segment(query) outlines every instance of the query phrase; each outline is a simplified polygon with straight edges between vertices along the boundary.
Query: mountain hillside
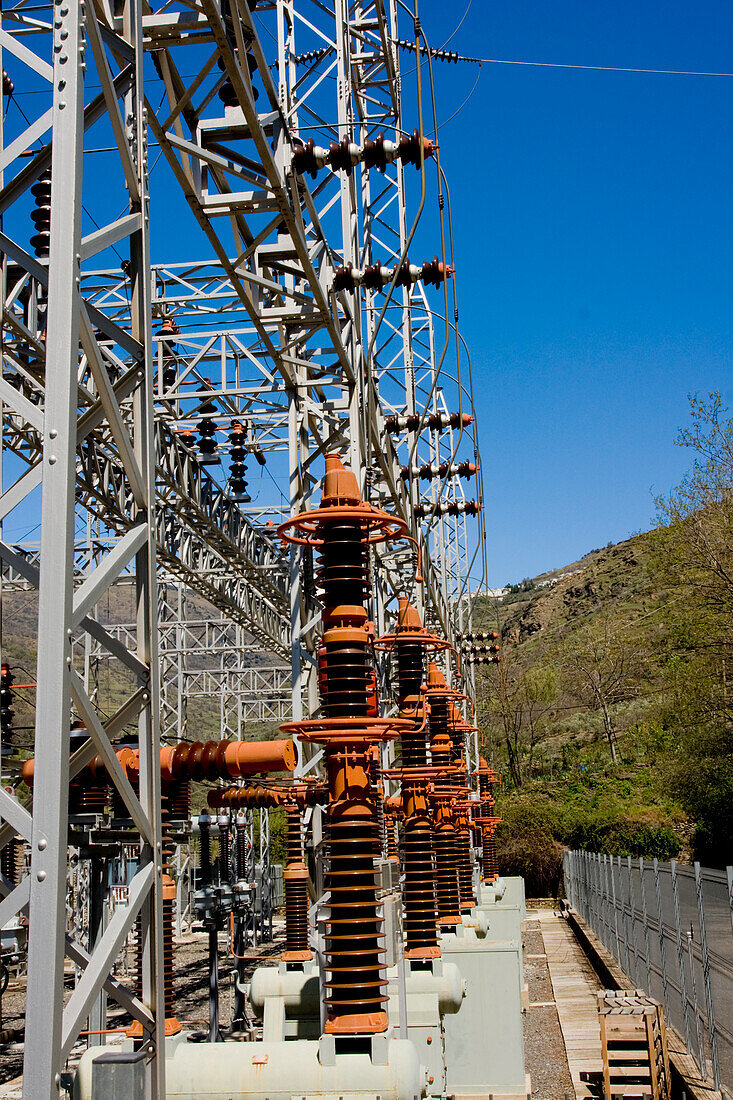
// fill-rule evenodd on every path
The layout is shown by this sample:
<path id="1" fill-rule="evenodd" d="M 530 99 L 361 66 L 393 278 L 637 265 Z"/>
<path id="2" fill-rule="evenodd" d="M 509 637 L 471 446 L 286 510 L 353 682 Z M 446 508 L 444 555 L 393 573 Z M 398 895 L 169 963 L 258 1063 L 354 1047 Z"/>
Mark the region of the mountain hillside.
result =
<path id="1" fill-rule="evenodd" d="M 501 663 L 477 668 L 478 720 L 484 753 L 505 779 L 500 803 L 505 819 L 500 839 L 506 869 L 524 873 L 538 892 L 549 893 L 557 884 L 562 844 L 626 855 L 689 858 L 695 825 L 668 781 L 673 752 L 665 715 L 669 692 L 666 676 L 670 609 L 678 597 L 658 564 L 653 533 L 644 533 L 590 552 L 578 561 L 510 586 L 504 596 L 478 601 L 477 628 L 500 632 Z"/>

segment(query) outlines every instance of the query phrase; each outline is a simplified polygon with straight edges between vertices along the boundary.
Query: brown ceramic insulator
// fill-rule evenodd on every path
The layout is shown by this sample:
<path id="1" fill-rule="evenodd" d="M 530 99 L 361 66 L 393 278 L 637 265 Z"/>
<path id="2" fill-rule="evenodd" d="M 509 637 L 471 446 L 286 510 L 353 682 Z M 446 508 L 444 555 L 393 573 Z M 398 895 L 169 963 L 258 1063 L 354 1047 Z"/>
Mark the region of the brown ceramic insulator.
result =
<path id="1" fill-rule="evenodd" d="M 237 815 L 235 826 L 235 863 L 236 877 L 238 882 L 245 882 L 247 878 L 248 850 L 247 828 L 246 819 L 241 811 Z"/>
<path id="2" fill-rule="evenodd" d="M 162 857 L 163 871 L 162 883 L 163 903 L 163 925 L 162 929 L 165 1020 L 165 1035 L 176 1035 L 182 1028 L 175 1016 L 174 964 L 174 931 L 176 896 L 176 885 L 168 872 L 175 845 L 167 832 L 171 817 L 171 788 L 177 787 L 176 783 L 163 783 L 161 790 Z M 142 982 L 143 964 L 141 915 L 139 913 L 136 922 L 135 990 L 138 997 L 142 997 Z M 134 1038 L 142 1035 L 142 1026 L 136 1020 L 128 1031 L 128 1035 Z"/>
<path id="3" fill-rule="evenodd" d="M 405 822 L 402 833 L 402 859 L 404 871 L 403 904 L 407 955 L 438 955 L 436 925 L 435 867 L 432 832 L 428 822 L 413 818 Z"/>
<path id="4" fill-rule="evenodd" d="M 424 673 L 423 651 L 422 646 L 397 642 L 395 646 L 399 687 L 398 687 L 401 712 L 406 699 L 419 699 L 421 685 Z M 402 767 L 423 767 L 427 765 L 427 754 L 425 732 L 417 721 L 412 729 L 407 729 L 401 734 Z"/>
<path id="5" fill-rule="evenodd" d="M 284 873 L 286 944 L 286 949 L 283 958 L 285 962 L 297 963 L 313 958 L 308 946 L 308 914 L 309 902 L 307 884 L 308 874 L 304 859 L 301 813 L 297 807 L 289 805 L 286 809 L 287 829 L 287 855 Z"/>
<path id="6" fill-rule="evenodd" d="M 432 762 L 433 766 L 448 767 L 451 762 L 451 750 L 448 744 L 450 737 L 448 725 L 448 697 L 435 696 L 430 699 L 430 727 Z M 442 785 L 450 784 L 450 780 L 446 775 Z"/>
<path id="7" fill-rule="evenodd" d="M 143 955 L 142 914 L 138 913 L 135 923 L 134 966 L 134 991 L 138 999 L 142 999 L 143 991 L 143 982 L 142 978 L 143 970 Z M 142 1032 L 141 1025 L 134 1023 L 131 1030 Z"/>
<path id="8" fill-rule="evenodd" d="M 164 899 L 163 904 L 163 951 L 165 1016 L 167 1022 L 175 1017 L 174 963 L 173 950 L 173 942 L 175 911 L 175 899 Z M 175 886 L 173 892 L 175 896 Z"/>
<path id="9" fill-rule="evenodd" d="M 51 169 L 47 168 L 31 187 L 31 193 L 34 199 L 34 207 L 31 212 L 31 218 L 34 224 L 36 232 L 29 240 L 38 258 L 45 258 L 49 256 L 50 246 L 51 204 L 51 194 L 52 178 Z"/>
<path id="10" fill-rule="evenodd" d="M 433 837 L 436 862 L 436 888 L 438 915 L 438 922 L 441 927 L 452 927 L 461 923 L 460 910 L 460 900 L 457 863 L 458 859 L 455 829 L 446 825 L 435 832 Z"/>
<path id="11" fill-rule="evenodd" d="M 171 820 L 178 821 L 188 820 L 190 815 L 191 793 L 191 785 L 190 780 L 184 780 L 175 782 L 166 785 L 168 789 L 169 807 L 169 816 Z"/>
<path id="12" fill-rule="evenodd" d="M 482 834 L 482 849 L 484 877 L 487 882 L 492 881 L 498 877 L 498 859 L 496 839 L 496 833 L 494 827 L 484 827 Z"/>
<path id="13" fill-rule="evenodd" d="M 165 1032 L 168 1037 L 181 1031 L 182 1025 L 176 1020 L 175 1013 L 174 955 L 175 885 L 168 874 L 163 875 L 163 964 L 164 986 Z M 136 922 L 134 977 L 133 988 L 138 999 L 142 999 L 143 991 L 143 955 L 142 916 L 138 914 Z M 128 1037 L 137 1038 L 142 1037 L 142 1025 L 136 1020 L 127 1031 Z"/>
<path id="14" fill-rule="evenodd" d="M 20 880 L 23 855 L 23 845 L 21 840 L 17 837 L 10 840 L 5 846 L 0 853 L 0 872 L 12 885 L 17 886 Z"/>
<path id="15" fill-rule="evenodd" d="M 107 806 L 109 791 L 107 785 L 93 782 L 88 774 L 83 773 L 69 785 L 69 815 L 96 814 L 103 814 Z"/>
<path id="16" fill-rule="evenodd" d="M 372 849 L 374 818 L 366 806 L 345 816 L 334 817 L 335 810 L 332 805 L 329 829 L 329 867 L 326 884 L 330 892 L 329 918 L 326 924 L 326 962 L 327 980 L 324 984 L 329 1015 L 328 1031 L 363 1032 L 385 1029 L 384 1006 L 387 1001 L 382 942 L 381 925 L 376 898 Z"/>
<path id="17" fill-rule="evenodd" d="M 320 676 L 322 717 L 296 725 L 301 739 L 324 742 L 328 783 L 328 867 L 326 885 L 329 892 L 329 914 L 325 930 L 325 1003 L 327 1008 L 326 1033 L 342 1035 L 368 1035 L 388 1030 L 385 966 L 373 860 L 377 815 L 373 775 L 370 770 L 371 746 L 380 740 L 389 740 L 399 725 L 370 714 L 369 684 L 371 644 L 368 626 L 369 544 L 407 535 L 407 525 L 363 501 L 355 474 L 344 467 L 336 454 L 328 454 L 320 508 L 300 514 L 278 527 L 281 538 L 320 547 L 319 580 L 324 608 Z"/>
<path id="18" fill-rule="evenodd" d="M 319 576 L 324 607 L 329 611 L 346 607 L 363 607 L 369 587 L 368 545 L 364 531 L 359 523 L 339 520 L 323 524 L 323 544 L 321 548 Z M 333 637 L 334 631 L 327 630 L 324 636 L 323 671 L 321 681 L 323 714 L 329 718 L 358 717 L 366 716 L 368 708 L 367 685 L 370 669 L 369 654 L 366 642 Z"/>
<path id="19" fill-rule="evenodd" d="M 456 833 L 456 841 L 458 852 L 458 873 L 460 900 L 461 909 L 471 909 L 477 904 L 473 892 L 473 878 L 471 854 L 471 835 L 469 829 L 458 829 Z"/>
<path id="20" fill-rule="evenodd" d="M 395 659 L 397 670 L 398 692 L 398 701 L 401 708 L 406 700 L 419 697 L 424 675 L 424 650 L 421 644 L 409 643 L 405 641 L 397 641 L 395 645 Z"/>
<path id="21" fill-rule="evenodd" d="M 130 812 L 125 803 L 117 788 L 113 786 L 111 798 L 111 814 L 113 819 L 130 819 Z M 139 798 L 139 781 L 130 779 L 131 784 L 135 793 Z"/>

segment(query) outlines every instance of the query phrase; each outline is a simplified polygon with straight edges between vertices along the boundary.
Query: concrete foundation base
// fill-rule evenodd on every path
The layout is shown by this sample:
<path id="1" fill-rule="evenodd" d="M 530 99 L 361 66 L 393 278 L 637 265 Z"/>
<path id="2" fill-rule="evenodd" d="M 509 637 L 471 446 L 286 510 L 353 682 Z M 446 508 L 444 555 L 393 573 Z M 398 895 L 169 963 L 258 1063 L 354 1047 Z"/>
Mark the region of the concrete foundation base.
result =
<path id="1" fill-rule="evenodd" d="M 457 934 L 444 935 L 441 939 L 442 958 L 458 967 L 466 984 L 466 997 L 460 1014 L 444 1018 L 446 1076 L 447 1093 L 465 1100 L 474 1097 L 525 1098 L 529 1093 L 528 1079 L 525 1074 L 521 985 L 521 942 L 517 940 L 494 941 L 462 935 L 460 928 Z"/>

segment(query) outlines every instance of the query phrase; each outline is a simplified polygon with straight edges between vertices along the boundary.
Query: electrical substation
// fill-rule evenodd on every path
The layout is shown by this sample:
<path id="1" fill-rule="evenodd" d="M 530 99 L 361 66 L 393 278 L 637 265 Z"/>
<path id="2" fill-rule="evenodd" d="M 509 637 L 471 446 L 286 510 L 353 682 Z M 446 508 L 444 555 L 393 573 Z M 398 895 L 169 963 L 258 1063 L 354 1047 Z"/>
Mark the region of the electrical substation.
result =
<path id="1" fill-rule="evenodd" d="M 528 1097 L 523 1040 L 523 882 L 499 876 L 495 842 L 499 777 L 479 752 L 475 669 L 499 659 L 497 637 L 473 626 L 473 600 L 485 574 L 486 534 L 469 350 L 460 336 L 448 182 L 453 165 L 442 164 L 434 86 L 460 58 L 433 44 L 416 5 L 387 0 L 9 0 L 0 16 L 3 98 L 0 175 L 2 493 L 0 497 L 2 786 L 0 797 L 2 974 L 24 983 L 24 1028 L 0 1037 L 21 1059 L 24 1099 L 403 1100 Z M 208 1026 L 192 1026 L 176 998 L 183 943 L 201 947 L 185 978 L 203 992 Z M 22 619 L 31 669 L 5 643 Z"/>

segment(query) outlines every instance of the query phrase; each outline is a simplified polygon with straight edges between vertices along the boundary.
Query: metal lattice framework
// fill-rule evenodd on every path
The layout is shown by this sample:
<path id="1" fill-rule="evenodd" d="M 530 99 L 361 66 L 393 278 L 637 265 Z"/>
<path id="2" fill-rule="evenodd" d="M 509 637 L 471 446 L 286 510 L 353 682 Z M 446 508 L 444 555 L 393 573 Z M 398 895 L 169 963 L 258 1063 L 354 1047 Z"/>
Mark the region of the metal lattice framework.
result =
<path id="1" fill-rule="evenodd" d="M 396 2 L 385 0 L 174 0 L 160 5 L 131 0 L 13 0 L 0 15 L 0 60 L 18 90 L 3 112 L 0 135 L 0 252 L 2 256 L 2 486 L 0 521 L 40 522 L 40 547 L 30 552 L 0 537 L 4 583 L 39 589 L 34 801 L 24 805 L 0 788 L 0 848 L 18 833 L 31 845 L 30 873 L 17 887 L 0 880 L 0 925 L 21 910 L 30 914 L 24 1097 L 58 1096 L 58 1074 L 103 988 L 142 1024 L 149 1053 L 147 1095 L 163 1096 L 162 891 L 159 742 L 186 736 L 186 700 L 199 695 L 220 698 L 222 736 L 237 736 L 246 721 L 302 717 L 317 706 L 315 639 L 319 617 L 309 553 L 282 548 L 274 524 L 308 505 L 327 450 L 344 451 L 366 496 L 407 520 L 421 553 L 424 589 L 415 590 L 415 556 L 409 549 L 384 552 L 375 563 L 374 602 L 378 631 L 386 629 L 391 598 L 407 591 L 450 639 L 471 624 L 465 596 L 476 539 L 467 530 L 465 491 L 453 464 L 477 455 L 474 430 L 449 419 L 470 409 L 453 330 L 447 285 L 433 293 L 412 276 L 401 281 L 427 185 L 419 63 L 416 119 L 403 123 Z M 139 832 L 139 857 L 128 895 L 91 951 L 66 933 L 68 782 L 99 753 Z M 142 999 L 110 976 L 112 964 L 139 912 L 142 918 Z M 99 712 L 93 674 L 103 661 L 125 671 L 128 695 L 111 717 Z M 262 474 L 254 502 L 235 490 L 229 454 L 235 427 Z M 375 169 L 353 154 L 384 137 L 396 145 L 416 129 L 417 174 L 396 155 Z M 134 594 L 134 622 L 100 622 L 100 602 L 121 577 Z M 136 729 L 141 765 L 139 795 L 131 788 L 114 754 L 115 739 Z M 311 138 L 317 147 L 341 146 L 343 169 L 299 172 L 297 155 Z M 173 254 L 191 236 L 201 261 L 170 254 L 151 264 L 151 224 L 163 226 Z M 338 273 L 380 264 L 386 273 L 383 288 L 340 288 Z M 206 465 L 194 440 L 204 415 L 212 422 L 217 462 Z M 430 484 L 422 521 L 419 478 L 402 474 L 426 465 L 442 470 Z M 66 1007 L 62 997 L 65 953 L 83 973 Z M 216 609 L 217 621 L 197 620 L 186 607 L 190 591 Z M 81 719 L 90 739 L 70 757 L 70 718 Z M 151 189 L 148 140 L 158 148 L 160 190 Z M 414 418 L 409 432 L 389 433 L 388 417 Z M 175 192 L 177 223 L 171 230 L 165 197 Z M 444 231 L 433 249 L 445 261 Z M 300 762 L 301 772 L 317 766 L 318 756 Z M 37 211 L 33 240 L 28 207 Z M 193 660 L 205 652 L 219 665 Z"/>

